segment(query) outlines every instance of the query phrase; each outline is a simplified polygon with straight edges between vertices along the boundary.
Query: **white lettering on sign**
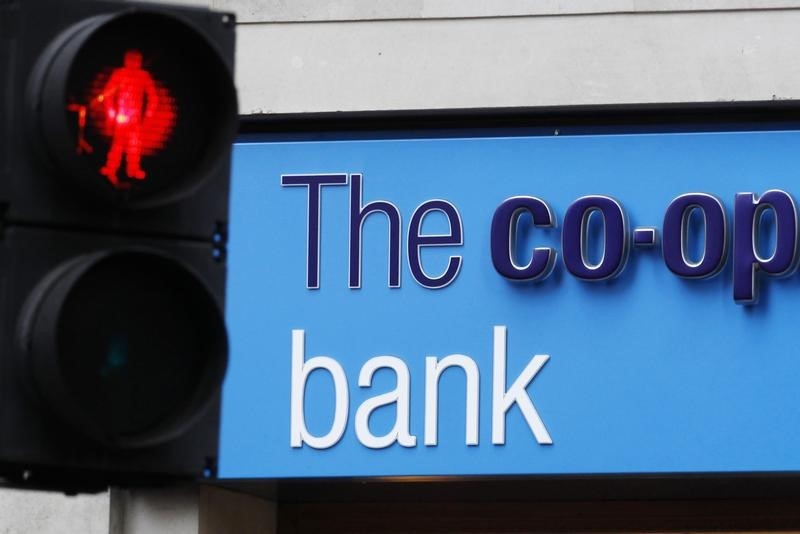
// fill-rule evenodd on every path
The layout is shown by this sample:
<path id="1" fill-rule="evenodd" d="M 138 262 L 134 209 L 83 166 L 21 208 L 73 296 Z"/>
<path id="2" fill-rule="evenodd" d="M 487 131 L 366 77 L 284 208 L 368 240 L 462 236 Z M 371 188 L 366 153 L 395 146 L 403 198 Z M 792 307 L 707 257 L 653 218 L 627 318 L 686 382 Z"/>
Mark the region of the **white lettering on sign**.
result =
<path id="1" fill-rule="evenodd" d="M 314 448 L 322 449 L 331 447 L 339 441 L 344 433 L 347 419 L 349 398 L 348 387 L 345 373 L 341 365 L 335 360 L 326 356 L 318 356 L 305 362 L 305 336 L 303 330 L 292 330 L 291 399 L 291 447 L 300 447 L 303 442 Z M 308 430 L 305 423 L 304 409 L 305 391 L 308 377 L 315 369 L 326 369 L 330 374 L 334 383 L 335 396 L 333 421 L 329 432 L 323 436 L 313 436 Z"/>
<path id="2" fill-rule="evenodd" d="M 535 355 L 509 389 L 505 392 L 506 370 L 506 338 L 507 332 L 505 326 L 495 326 L 494 333 L 492 424 L 492 443 L 500 445 L 505 444 L 505 414 L 515 403 L 519 406 L 535 438 L 539 444 L 552 444 L 552 440 L 531 400 L 526 388 L 549 359 L 549 355 Z"/>
<path id="3" fill-rule="evenodd" d="M 349 384 L 345 370 L 339 362 L 328 356 L 317 356 L 305 360 L 305 330 L 292 330 L 291 370 L 290 446 L 299 449 L 304 444 L 316 449 L 327 449 L 338 443 L 345 434 L 349 411 Z M 404 447 L 416 447 L 417 439 L 410 431 L 411 392 L 410 385 L 411 377 L 407 364 L 397 356 L 381 355 L 367 360 L 361 368 L 357 386 L 364 388 L 371 387 L 374 374 L 379 368 L 394 371 L 396 386 L 393 390 L 367 399 L 357 408 L 355 418 L 355 434 L 360 444 L 373 449 L 386 448 L 396 443 Z M 492 425 L 492 444 L 504 446 L 506 437 L 506 415 L 514 405 L 518 406 L 537 443 L 541 445 L 553 444 L 552 440 L 528 392 L 528 387 L 549 359 L 549 355 L 535 355 L 506 390 L 507 332 L 506 326 L 495 326 L 493 334 Z M 441 359 L 431 356 L 425 358 L 424 445 L 437 446 L 438 440 L 439 379 L 448 368 L 460 367 L 465 375 L 465 445 L 476 446 L 479 441 L 479 391 L 480 377 L 478 364 L 471 357 L 461 354 L 452 354 Z M 316 370 L 325 370 L 334 382 L 333 415 L 328 432 L 323 435 L 314 435 L 307 428 L 305 415 L 306 393 L 309 375 Z M 392 429 L 384 435 L 375 435 L 369 428 L 369 418 L 376 409 L 395 404 L 395 420 Z M 330 405 L 329 399 L 324 399 L 324 405 Z"/>
<path id="4" fill-rule="evenodd" d="M 470 357 L 459 354 L 454 354 L 446 357 L 439 361 L 434 357 L 426 357 L 425 418 L 425 445 L 434 446 L 438 444 L 438 414 L 439 410 L 438 395 L 438 385 L 440 376 L 449 367 L 462 367 L 466 376 L 466 445 L 478 445 L 479 409 L 479 370 L 475 361 Z"/>
<path id="5" fill-rule="evenodd" d="M 410 373 L 405 363 L 399 358 L 392 356 L 378 356 L 367 361 L 360 371 L 358 385 L 362 387 L 371 387 L 373 373 L 381 368 L 393 369 L 397 378 L 397 388 L 393 391 L 370 398 L 363 402 L 357 410 L 355 427 L 358 440 L 364 445 L 370 448 L 384 448 L 396 442 L 405 447 L 412 447 L 416 445 L 416 437 L 410 435 L 409 428 L 410 416 Z M 372 434 L 368 423 L 370 415 L 376 408 L 396 403 L 396 416 L 394 428 L 389 433 L 379 437 Z"/>

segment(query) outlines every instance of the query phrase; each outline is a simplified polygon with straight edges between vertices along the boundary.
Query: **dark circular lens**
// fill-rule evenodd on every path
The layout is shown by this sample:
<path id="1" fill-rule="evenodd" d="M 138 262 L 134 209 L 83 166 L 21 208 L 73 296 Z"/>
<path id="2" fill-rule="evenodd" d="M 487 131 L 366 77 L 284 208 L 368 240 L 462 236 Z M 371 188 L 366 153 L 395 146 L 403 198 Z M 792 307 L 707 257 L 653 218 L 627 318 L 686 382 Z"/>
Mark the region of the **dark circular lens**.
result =
<path id="1" fill-rule="evenodd" d="M 199 415 L 219 389 L 227 358 L 227 343 L 224 325 L 218 305 L 203 284 L 177 262 L 157 254 L 138 251 L 129 251 L 85 259 L 72 265 L 53 285 L 39 305 L 33 330 L 37 376 L 40 388 L 62 417 L 91 437 L 117 446 L 133 446 L 161 441 L 178 432 Z"/>
<path id="2" fill-rule="evenodd" d="M 101 17 L 74 30 L 42 59 L 48 65 L 41 77 L 38 90 L 39 129 L 49 152 L 66 179 L 66 189 L 77 186 L 78 190 L 115 205 L 122 201 L 132 208 L 157 205 L 172 201 L 194 191 L 218 164 L 229 147 L 236 129 L 236 98 L 230 68 L 205 38 L 185 22 L 158 13 L 131 12 Z"/>

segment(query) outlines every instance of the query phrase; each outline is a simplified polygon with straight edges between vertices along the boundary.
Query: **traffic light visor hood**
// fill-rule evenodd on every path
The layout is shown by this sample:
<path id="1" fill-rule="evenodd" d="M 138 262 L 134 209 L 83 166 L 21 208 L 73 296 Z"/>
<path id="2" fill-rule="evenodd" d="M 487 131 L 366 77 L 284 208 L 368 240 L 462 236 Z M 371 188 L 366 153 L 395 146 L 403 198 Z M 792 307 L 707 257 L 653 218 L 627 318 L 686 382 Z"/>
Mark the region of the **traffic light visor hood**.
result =
<path id="1" fill-rule="evenodd" d="M 113 204 L 124 203 L 131 208 L 156 206 L 175 201 L 192 193 L 206 181 L 218 165 L 225 164 L 236 129 L 236 98 L 231 69 L 209 40 L 185 21 L 159 12 L 136 9 L 110 15 L 98 15 L 72 26 L 55 39 L 40 58 L 31 80 L 36 133 L 56 170 L 52 177 L 83 195 L 93 196 Z M 233 23 L 228 15 L 208 14 L 218 17 L 220 26 L 228 29 Z"/>
<path id="2" fill-rule="evenodd" d="M 133 448 L 161 443 L 181 433 L 199 417 L 219 392 L 227 362 L 227 336 L 219 305 L 200 279 L 179 263 L 158 252 L 142 248 L 135 248 L 89 254 L 75 258 L 54 269 L 32 293 L 23 311 L 20 335 L 25 361 L 35 389 L 54 414 L 84 437 L 118 448 Z"/>

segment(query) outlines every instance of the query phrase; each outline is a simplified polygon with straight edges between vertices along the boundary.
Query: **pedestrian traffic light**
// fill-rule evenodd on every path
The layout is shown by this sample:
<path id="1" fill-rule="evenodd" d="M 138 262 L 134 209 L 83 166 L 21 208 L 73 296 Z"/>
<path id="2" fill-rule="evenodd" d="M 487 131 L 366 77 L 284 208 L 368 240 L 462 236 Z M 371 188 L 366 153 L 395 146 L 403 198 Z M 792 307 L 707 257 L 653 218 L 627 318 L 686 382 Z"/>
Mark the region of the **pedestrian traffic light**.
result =
<path id="1" fill-rule="evenodd" d="M 238 121 L 233 77 L 234 16 L 201 8 L 102 0 L 8 0 L 0 2 L 0 314 L 0 475 L 8 484 L 73 491 L 210 476 L 216 471 L 220 389 L 227 362 L 227 338 L 223 317 L 230 152 Z"/>

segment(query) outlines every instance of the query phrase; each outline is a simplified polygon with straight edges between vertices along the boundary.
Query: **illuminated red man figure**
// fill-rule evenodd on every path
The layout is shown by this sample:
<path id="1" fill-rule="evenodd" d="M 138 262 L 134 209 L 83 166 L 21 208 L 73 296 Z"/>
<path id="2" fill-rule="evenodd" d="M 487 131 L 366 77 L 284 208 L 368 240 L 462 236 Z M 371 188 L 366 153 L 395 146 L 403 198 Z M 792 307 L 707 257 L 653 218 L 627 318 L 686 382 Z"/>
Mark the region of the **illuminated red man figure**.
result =
<path id="1" fill-rule="evenodd" d="M 105 104 L 107 120 L 111 122 L 111 146 L 108 153 L 105 165 L 100 171 L 115 187 L 119 184 L 117 174 L 124 153 L 126 160 L 126 173 L 129 178 L 139 180 L 145 179 L 146 174 L 140 165 L 143 150 L 142 135 L 142 123 L 153 115 L 158 104 L 158 97 L 154 81 L 148 71 L 142 68 L 142 54 L 136 50 L 128 50 L 124 56 L 124 66 L 114 70 L 97 100 Z"/>

